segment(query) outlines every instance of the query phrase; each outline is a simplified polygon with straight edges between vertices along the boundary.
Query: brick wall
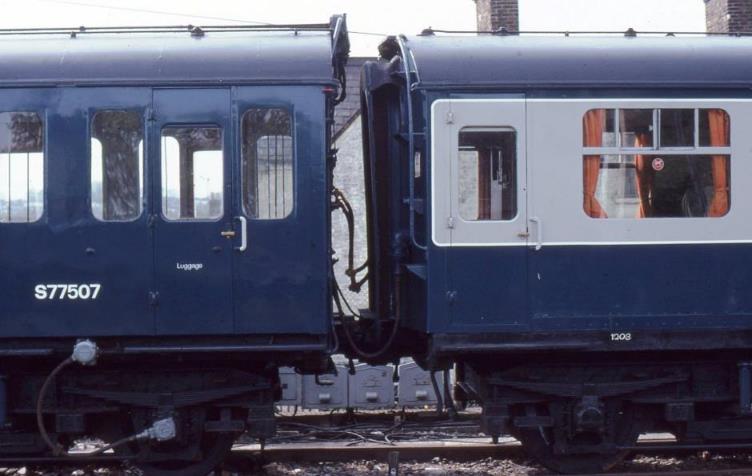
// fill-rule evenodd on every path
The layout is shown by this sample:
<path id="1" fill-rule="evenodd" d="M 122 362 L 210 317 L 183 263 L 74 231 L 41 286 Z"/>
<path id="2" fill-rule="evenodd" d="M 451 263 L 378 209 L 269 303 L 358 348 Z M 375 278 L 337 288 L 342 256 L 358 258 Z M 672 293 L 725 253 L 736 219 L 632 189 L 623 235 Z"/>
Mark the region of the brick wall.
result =
<path id="1" fill-rule="evenodd" d="M 735 33 L 752 31 L 752 0 L 705 0 L 706 14 L 706 27 L 708 32 L 726 32 Z"/>
<path id="2" fill-rule="evenodd" d="M 518 0 L 475 0 L 476 4 L 478 31 L 494 31 L 503 28 L 509 31 L 519 31 L 519 17 Z"/>

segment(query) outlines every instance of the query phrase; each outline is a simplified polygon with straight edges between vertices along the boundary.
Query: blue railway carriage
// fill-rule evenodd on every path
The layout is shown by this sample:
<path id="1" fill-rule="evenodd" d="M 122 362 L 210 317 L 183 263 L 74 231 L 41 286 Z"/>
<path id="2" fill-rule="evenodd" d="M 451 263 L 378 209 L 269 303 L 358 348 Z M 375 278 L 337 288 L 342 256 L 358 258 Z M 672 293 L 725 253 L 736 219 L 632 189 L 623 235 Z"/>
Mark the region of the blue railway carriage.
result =
<path id="1" fill-rule="evenodd" d="M 65 461 L 70 443 L 86 434 L 114 444 L 115 454 L 89 453 L 86 459 L 129 459 L 149 474 L 204 475 L 215 466 L 241 431 L 263 438 L 273 433 L 273 401 L 279 394 L 277 367 L 285 364 L 309 371 L 326 370 L 331 342 L 329 194 L 330 123 L 349 49 L 344 17 L 333 17 L 330 23 L 309 25 L 66 29 L 0 31 L 0 425 L 0 462 Z"/>
<path id="2" fill-rule="evenodd" d="M 751 39 L 742 37 L 606 36 L 445 35 L 429 30 L 418 36 L 390 38 L 380 46 L 381 58 L 365 65 L 361 79 L 371 274 L 370 326 L 382 332 L 371 344 L 384 343 L 392 328 L 400 329 L 392 340 L 397 353 L 409 353 L 433 369 L 458 363 L 458 398 L 482 401 L 485 431 L 494 437 L 507 432 L 519 438 L 532 457 L 561 472 L 600 471 L 620 460 L 643 431 L 670 431 L 682 446 L 752 445 L 750 369 L 752 358 L 752 146 Z"/>

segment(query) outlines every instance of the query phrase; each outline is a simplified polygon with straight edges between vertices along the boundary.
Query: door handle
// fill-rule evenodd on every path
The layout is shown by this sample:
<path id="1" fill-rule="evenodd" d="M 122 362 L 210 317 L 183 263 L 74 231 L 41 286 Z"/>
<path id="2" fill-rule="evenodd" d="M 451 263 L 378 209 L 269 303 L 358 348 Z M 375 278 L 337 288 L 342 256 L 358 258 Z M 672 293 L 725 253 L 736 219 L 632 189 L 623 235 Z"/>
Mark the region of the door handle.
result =
<path id="1" fill-rule="evenodd" d="M 240 222 L 240 230 L 241 242 L 240 246 L 236 247 L 236 251 L 242 252 L 246 251 L 247 247 L 247 220 L 244 216 L 239 216 L 235 218 Z"/>
<path id="2" fill-rule="evenodd" d="M 236 234 L 235 231 L 231 230 L 225 230 L 221 232 L 221 236 L 229 239 L 234 238 Z"/>
<path id="3" fill-rule="evenodd" d="M 537 229 L 536 230 L 536 241 L 535 250 L 538 251 L 542 248 L 543 244 L 543 228 L 542 221 L 537 217 L 532 217 L 528 219 L 530 222 L 535 224 Z"/>

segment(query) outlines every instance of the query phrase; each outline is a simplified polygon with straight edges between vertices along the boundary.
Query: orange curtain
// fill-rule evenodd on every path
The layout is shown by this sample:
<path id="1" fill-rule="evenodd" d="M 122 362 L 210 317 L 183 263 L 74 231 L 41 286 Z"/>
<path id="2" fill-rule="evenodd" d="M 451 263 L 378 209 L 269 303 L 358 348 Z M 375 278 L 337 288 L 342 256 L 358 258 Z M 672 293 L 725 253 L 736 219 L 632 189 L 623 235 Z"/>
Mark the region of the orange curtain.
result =
<path id="1" fill-rule="evenodd" d="M 725 215 L 729 209 L 729 187 L 727 166 L 727 159 L 725 156 L 717 155 L 712 157 L 712 171 L 714 194 L 707 215 L 710 217 L 719 217 Z M 721 109 L 707 110 L 710 136 L 710 145 L 716 147 L 729 146 L 730 127 L 728 115 Z"/>
<path id="2" fill-rule="evenodd" d="M 637 218 L 645 218 L 651 216 L 652 212 L 651 202 L 653 190 L 653 183 L 654 173 L 650 162 L 650 158 L 643 155 L 635 155 L 636 180 L 637 184 L 636 188 L 640 204 L 637 211 Z M 640 147 L 650 143 L 649 135 L 645 133 L 638 133 L 636 137 L 635 146 Z"/>
<path id="3" fill-rule="evenodd" d="M 491 218 L 491 157 L 489 148 L 480 148 L 478 152 L 478 220 L 490 220 Z"/>
<path id="4" fill-rule="evenodd" d="M 586 213 L 591 217 L 596 218 L 607 218 L 606 214 L 595 196 L 600 169 L 601 156 L 597 155 L 584 157 L 583 166 L 583 191 L 584 195 L 583 208 Z M 598 110 L 591 110 L 586 113 L 583 120 L 583 142 L 585 147 L 602 147 L 602 136 L 605 125 L 605 110 L 600 109 Z"/>

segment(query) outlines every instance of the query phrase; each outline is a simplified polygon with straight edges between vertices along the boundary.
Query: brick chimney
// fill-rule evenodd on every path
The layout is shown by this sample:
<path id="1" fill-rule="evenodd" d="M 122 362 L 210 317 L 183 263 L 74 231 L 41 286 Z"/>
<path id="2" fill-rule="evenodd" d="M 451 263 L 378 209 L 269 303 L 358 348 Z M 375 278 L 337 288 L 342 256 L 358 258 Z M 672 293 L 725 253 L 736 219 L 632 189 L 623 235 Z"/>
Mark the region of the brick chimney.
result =
<path id="1" fill-rule="evenodd" d="M 475 0 L 476 4 L 477 18 L 477 27 L 479 31 L 494 31 L 503 28 L 509 31 L 519 31 L 519 17 L 518 0 Z"/>
<path id="2" fill-rule="evenodd" d="M 752 31 L 752 0 L 704 0 L 706 12 L 706 28 L 708 32 L 725 33 L 731 33 L 748 32 Z"/>

